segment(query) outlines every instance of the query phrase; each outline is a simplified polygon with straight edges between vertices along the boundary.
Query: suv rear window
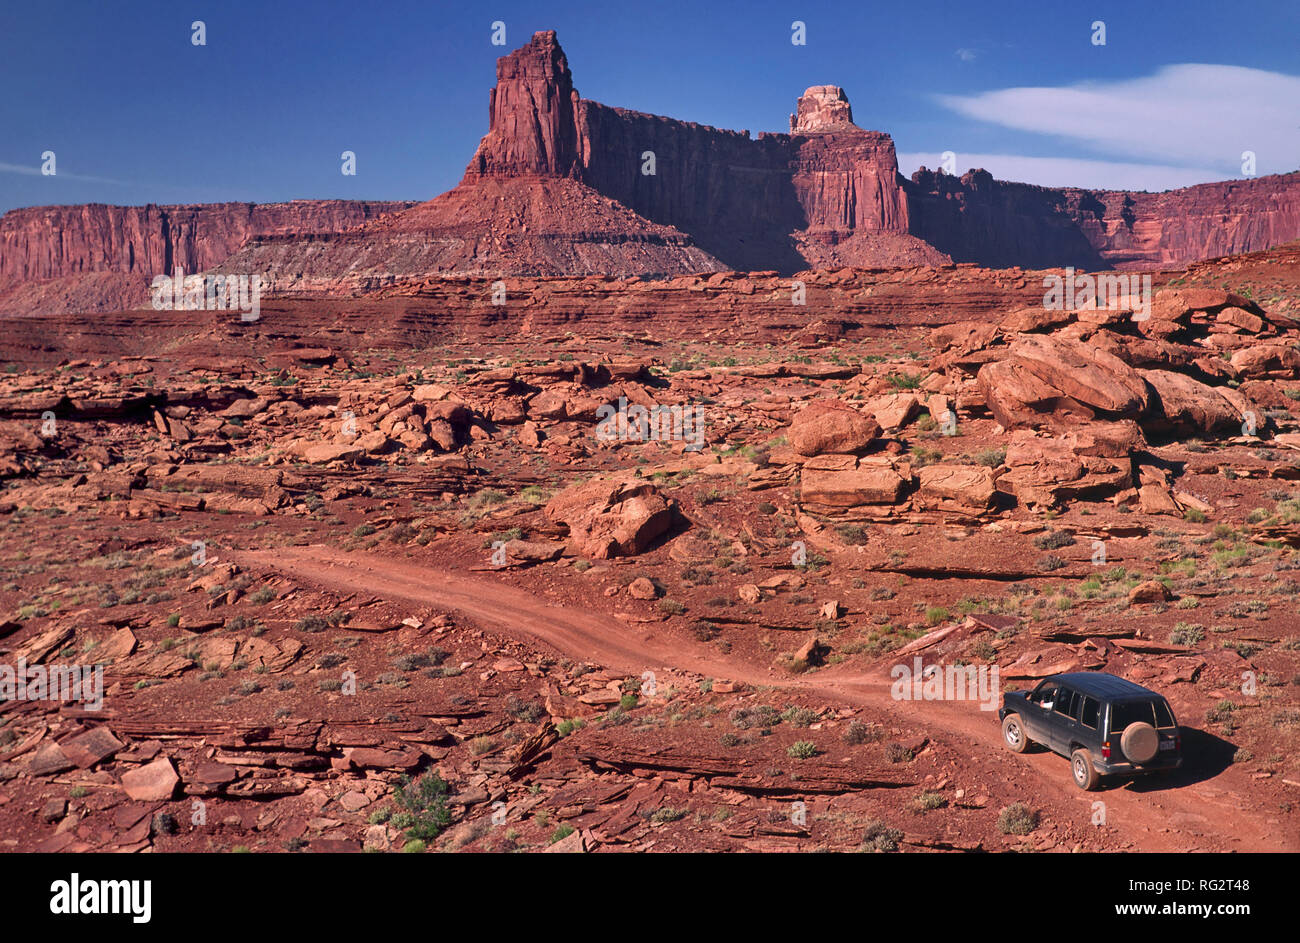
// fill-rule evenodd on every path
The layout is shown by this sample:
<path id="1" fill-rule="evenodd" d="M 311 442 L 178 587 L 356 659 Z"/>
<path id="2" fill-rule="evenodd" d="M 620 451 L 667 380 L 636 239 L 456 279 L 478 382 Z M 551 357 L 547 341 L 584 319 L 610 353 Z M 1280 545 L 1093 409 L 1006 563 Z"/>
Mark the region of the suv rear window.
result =
<path id="1" fill-rule="evenodd" d="M 1134 701 L 1132 702 L 1119 702 L 1111 704 L 1110 721 L 1110 732 L 1115 735 L 1119 735 L 1133 723 L 1143 722 L 1155 725 L 1155 712 L 1151 701 Z"/>
<path id="2" fill-rule="evenodd" d="M 1155 713 L 1157 720 L 1157 727 L 1164 728 L 1170 728 L 1175 726 L 1175 724 L 1172 713 L 1166 701 L 1162 699 L 1155 702 Z"/>

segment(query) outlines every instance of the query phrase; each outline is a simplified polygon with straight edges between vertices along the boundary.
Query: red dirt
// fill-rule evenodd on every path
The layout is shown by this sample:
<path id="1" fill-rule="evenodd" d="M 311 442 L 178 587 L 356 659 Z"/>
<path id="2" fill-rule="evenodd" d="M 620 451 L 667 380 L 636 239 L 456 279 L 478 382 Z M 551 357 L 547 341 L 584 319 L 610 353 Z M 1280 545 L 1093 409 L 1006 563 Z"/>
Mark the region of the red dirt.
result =
<path id="1" fill-rule="evenodd" d="M 664 666 L 706 677 L 719 677 L 752 685 L 773 685 L 773 670 L 736 659 L 703 659 L 653 640 L 653 635 L 633 632 L 613 618 L 594 615 L 585 607 L 539 601 L 536 592 L 491 579 L 442 571 L 383 556 L 344 553 L 322 545 L 238 554 L 237 559 L 259 569 L 270 569 L 333 591 L 374 593 L 392 600 L 455 610 L 527 644 L 543 643 L 573 660 L 591 660 L 632 676 Z M 1128 789 L 1112 789 L 1099 796 L 1128 833 L 1141 833 L 1143 851 L 1300 851 L 1300 836 L 1280 833 L 1279 824 L 1232 816 L 1246 801 L 1232 775 L 1206 782 L 1193 782 L 1176 789 L 1152 789 L 1141 783 Z M 938 700 L 896 701 L 888 695 L 892 682 L 884 675 L 849 674 L 831 667 L 813 679 L 776 679 L 776 685 L 869 711 L 875 717 L 892 714 L 926 729 L 949 748 L 986 766 L 985 753 L 1004 758 L 996 716 L 959 702 Z M 1037 800 L 1054 808 L 1091 804 L 1097 797 L 1081 794 L 1065 779 L 1062 759 L 1045 751 L 1012 758 L 1032 771 Z"/>

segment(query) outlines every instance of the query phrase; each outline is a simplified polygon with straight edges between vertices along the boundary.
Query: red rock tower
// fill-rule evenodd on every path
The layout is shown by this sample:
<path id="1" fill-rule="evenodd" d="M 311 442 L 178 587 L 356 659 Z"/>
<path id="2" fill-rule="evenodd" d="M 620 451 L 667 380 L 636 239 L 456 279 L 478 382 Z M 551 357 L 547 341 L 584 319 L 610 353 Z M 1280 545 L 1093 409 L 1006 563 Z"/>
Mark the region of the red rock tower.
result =
<path id="1" fill-rule="evenodd" d="M 553 176 L 573 176 L 576 172 L 577 147 L 574 108 L 577 98 L 567 60 L 554 31 L 536 32 L 528 44 L 499 59 L 497 66 L 497 84 L 490 94 L 489 132 L 482 140 L 466 171 L 466 179 L 478 176 L 515 176 L 535 174 Z"/>
<path id="2" fill-rule="evenodd" d="M 851 106 L 843 89 L 837 86 L 825 85 L 809 87 L 798 100 L 796 113 L 790 116 L 790 134 L 800 134 L 832 130 L 841 130 L 855 127 L 853 120 Z"/>

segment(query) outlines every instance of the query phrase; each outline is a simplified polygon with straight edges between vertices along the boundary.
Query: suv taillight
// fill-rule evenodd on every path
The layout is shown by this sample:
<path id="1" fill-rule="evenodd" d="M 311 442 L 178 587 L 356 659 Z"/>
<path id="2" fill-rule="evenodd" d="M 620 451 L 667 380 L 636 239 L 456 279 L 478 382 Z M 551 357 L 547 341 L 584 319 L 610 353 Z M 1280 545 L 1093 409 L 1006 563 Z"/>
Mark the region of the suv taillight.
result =
<path id="1" fill-rule="evenodd" d="M 1102 743 L 1102 750 L 1101 750 L 1103 759 L 1109 760 L 1111 756 L 1111 745 L 1108 740 Z"/>

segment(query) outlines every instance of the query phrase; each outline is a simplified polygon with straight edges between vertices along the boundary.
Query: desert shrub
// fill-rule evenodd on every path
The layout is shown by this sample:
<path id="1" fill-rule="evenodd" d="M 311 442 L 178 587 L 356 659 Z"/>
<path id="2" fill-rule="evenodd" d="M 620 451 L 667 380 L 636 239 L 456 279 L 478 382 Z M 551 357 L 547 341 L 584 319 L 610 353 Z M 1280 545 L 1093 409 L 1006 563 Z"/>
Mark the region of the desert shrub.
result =
<path id="1" fill-rule="evenodd" d="M 731 724 L 740 729 L 770 728 L 778 724 L 781 718 L 777 711 L 767 704 L 754 707 L 739 707 L 733 710 L 730 716 Z"/>
<path id="2" fill-rule="evenodd" d="M 409 824 L 404 825 L 407 839 L 429 840 L 437 837 L 451 821 L 451 814 L 447 806 L 448 784 L 436 773 L 428 773 L 415 780 L 404 776 L 394 795 L 394 804 L 408 816 L 402 819 Z"/>
<path id="3" fill-rule="evenodd" d="M 809 741 L 800 740 L 792 744 L 787 750 L 788 755 L 797 759 L 807 759 L 813 757 L 818 752 L 815 744 Z"/>
<path id="4" fill-rule="evenodd" d="M 818 712 L 807 708 L 793 706 L 781 713 L 781 720 L 794 727 L 807 727 L 818 719 Z"/>
<path id="5" fill-rule="evenodd" d="M 1038 814 L 1021 802 L 1016 802 L 1002 809 L 997 820 L 997 826 L 1004 835 L 1026 835 L 1033 831 L 1038 825 Z"/>
<path id="6" fill-rule="evenodd" d="M 1074 544 L 1076 539 L 1070 532 L 1059 530 L 1049 530 L 1034 540 L 1034 545 L 1041 550 L 1059 549 Z"/>
<path id="7" fill-rule="evenodd" d="M 920 811 L 928 811 L 940 808 L 947 804 L 947 801 L 942 794 L 935 792 L 923 792 L 918 795 L 914 801 L 914 807 Z"/>
<path id="8" fill-rule="evenodd" d="M 851 745 L 860 745 L 878 740 L 882 735 L 878 730 L 859 721 L 854 720 L 849 723 L 843 735 L 844 742 Z"/>
<path id="9" fill-rule="evenodd" d="M 887 744 L 886 751 L 886 757 L 890 763 L 901 763 L 910 762 L 914 757 L 913 751 L 898 742 Z"/>
<path id="10" fill-rule="evenodd" d="M 868 821 L 864 831 L 862 850 L 866 852 L 874 852 L 885 853 L 897 851 L 899 844 L 903 838 L 903 831 L 888 827 L 884 822 L 877 820 Z"/>
<path id="11" fill-rule="evenodd" d="M 566 823 L 557 827 L 548 839 L 548 844 L 554 844 L 574 833 L 575 827 Z"/>

